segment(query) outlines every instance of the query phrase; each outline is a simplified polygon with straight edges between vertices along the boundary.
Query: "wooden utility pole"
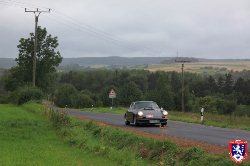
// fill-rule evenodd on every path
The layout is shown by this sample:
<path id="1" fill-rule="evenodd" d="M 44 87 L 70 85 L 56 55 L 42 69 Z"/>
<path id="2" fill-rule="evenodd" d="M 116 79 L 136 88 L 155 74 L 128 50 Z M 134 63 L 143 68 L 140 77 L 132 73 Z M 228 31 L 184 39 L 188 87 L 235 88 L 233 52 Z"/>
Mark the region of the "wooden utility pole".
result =
<path id="1" fill-rule="evenodd" d="M 35 10 L 27 10 L 25 7 L 25 12 L 30 12 L 34 13 L 35 17 L 35 34 L 34 47 L 33 60 L 33 64 L 32 79 L 32 83 L 35 88 L 36 84 L 36 61 L 37 45 L 37 31 L 38 21 L 39 15 L 43 12 L 49 13 L 52 10 L 48 9 L 47 11 L 39 10 L 38 8 Z"/>
<path id="2" fill-rule="evenodd" d="M 185 94 L 183 93 L 185 93 L 184 82 L 184 63 L 191 62 L 187 60 L 175 60 L 175 62 L 183 63 L 182 64 L 182 112 L 185 112 L 185 99 L 184 98 Z"/>

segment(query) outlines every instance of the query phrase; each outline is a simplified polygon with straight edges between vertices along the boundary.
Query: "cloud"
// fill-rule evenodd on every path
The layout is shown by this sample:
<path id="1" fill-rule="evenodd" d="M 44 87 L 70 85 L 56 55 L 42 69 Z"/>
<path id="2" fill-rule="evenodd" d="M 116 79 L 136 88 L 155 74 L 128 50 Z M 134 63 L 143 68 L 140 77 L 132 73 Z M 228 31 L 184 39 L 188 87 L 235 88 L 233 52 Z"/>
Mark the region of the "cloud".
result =
<path id="1" fill-rule="evenodd" d="M 0 4 L 0 18 L 2 23 L 0 29 L 0 33 L 1 37 L 0 42 L 1 46 L 0 57 L 16 57 L 17 53 L 16 45 L 21 37 L 27 37 L 30 32 L 34 31 L 34 15 L 31 13 L 25 13 L 22 7 L 26 6 L 30 8 L 37 6 L 40 8 L 44 6 L 54 9 L 50 14 L 41 13 L 39 20 L 39 25 L 47 28 L 48 32 L 54 36 L 58 36 L 60 45 L 59 49 L 64 57 L 97 56 L 175 56 L 178 49 L 181 56 L 191 56 L 205 58 L 250 58 L 250 36 L 249 32 L 250 26 L 250 2 L 246 0 L 172 0 L 107 0 L 103 1 L 99 0 L 87 0 L 83 1 L 79 0 L 70 1 L 62 0 L 53 0 L 55 1 L 43 0 L 24 1 L 18 0 L 12 1 L 4 0 L 7 4 Z"/>

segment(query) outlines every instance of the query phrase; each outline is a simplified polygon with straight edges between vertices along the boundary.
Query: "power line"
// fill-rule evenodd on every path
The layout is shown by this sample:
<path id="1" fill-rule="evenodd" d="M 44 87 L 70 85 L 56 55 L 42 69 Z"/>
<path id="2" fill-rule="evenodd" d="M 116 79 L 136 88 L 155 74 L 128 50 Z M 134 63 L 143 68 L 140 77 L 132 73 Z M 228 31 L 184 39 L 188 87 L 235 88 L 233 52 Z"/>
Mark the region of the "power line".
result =
<path id="1" fill-rule="evenodd" d="M 82 22 L 81 23 L 73 18 L 65 15 L 63 14 L 58 14 L 62 12 L 59 12 L 55 11 L 55 14 L 57 14 L 57 17 L 61 17 L 60 21 L 61 20 L 63 20 L 67 22 L 70 22 L 70 24 L 74 24 L 74 26 L 78 26 L 80 28 L 84 30 L 82 31 L 86 31 L 91 34 L 95 34 L 93 35 L 99 38 L 100 35 L 102 39 L 107 40 L 108 40 L 114 44 L 124 47 L 125 47 L 132 50 L 139 50 L 138 47 L 134 46 L 135 44 L 128 41 L 124 41 L 124 40 L 118 38 L 111 34 L 95 28 L 94 27 Z M 157 52 L 152 51 L 151 49 L 144 46 L 144 47 L 140 48 L 147 52 L 154 55 Z M 131 44 L 133 46 L 127 46 L 127 44 Z"/>
<path id="2" fill-rule="evenodd" d="M 146 54 L 155 55 L 155 53 L 156 55 L 156 50 L 153 51 L 152 48 L 145 46 L 140 46 L 140 48 L 139 48 L 132 42 L 123 40 L 118 38 L 112 34 L 106 32 L 102 30 L 100 30 L 96 28 L 81 21 L 82 22 L 80 22 L 72 17 L 66 15 L 59 11 L 53 9 L 54 12 L 50 15 L 56 17 L 55 21 L 58 23 L 64 24 L 72 29 L 76 29 L 82 31 L 82 32 L 86 32 L 93 36 L 112 43 L 120 47 L 126 48 L 135 51 L 145 51 Z M 23 7 L 24 5 L 28 6 L 32 8 L 37 7 L 46 9 L 50 9 L 49 8 L 42 6 L 35 5 L 30 3 L 22 2 L 15 0 L 0 0 L 0 2 L 6 2 L 4 3 L 14 4 L 20 7 Z M 161 51 L 157 51 L 159 54 L 160 52 Z M 60 17 L 60 19 L 57 18 Z M 68 25 L 71 24 L 73 25 Z"/>
<path id="3" fill-rule="evenodd" d="M 65 17 L 66 18 L 67 18 L 71 21 L 75 22 L 76 23 L 77 21 L 78 25 L 79 25 L 83 26 L 88 29 L 92 30 L 98 33 L 99 34 L 103 35 L 115 41 L 123 43 L 129 43 L 128 41 L 123 41 L 125 40 L 118 38 L 120 37 L 115 36 L 112 34 L 96 28 L 92 26 L 81 21 L 82 22 L 78 23 L 79 21 L 76 20 L 72 17 L 66 15 L 58 11 L 55 11 L 55 13 L 57 13 Z M 147 49 L 150 50 L 152 49 L 146 46 L 145 45 L 143 49 Z M 130 43 L 132 44 L 133 44 L 135 43 Z"/>

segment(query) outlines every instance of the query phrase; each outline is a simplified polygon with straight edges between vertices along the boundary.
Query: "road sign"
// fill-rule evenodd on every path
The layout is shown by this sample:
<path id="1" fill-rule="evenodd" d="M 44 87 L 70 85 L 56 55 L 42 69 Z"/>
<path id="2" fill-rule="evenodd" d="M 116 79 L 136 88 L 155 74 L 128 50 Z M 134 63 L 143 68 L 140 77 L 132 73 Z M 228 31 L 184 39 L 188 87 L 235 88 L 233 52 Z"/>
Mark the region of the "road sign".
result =
<path id="1" fill-rule="evenodd" d="M 116 93 L 113 88 L 112 90 L 111 88 L 111 90 L 109 94 L 109 98 L 113 98 L 111 99 L 116 98 Z"/>

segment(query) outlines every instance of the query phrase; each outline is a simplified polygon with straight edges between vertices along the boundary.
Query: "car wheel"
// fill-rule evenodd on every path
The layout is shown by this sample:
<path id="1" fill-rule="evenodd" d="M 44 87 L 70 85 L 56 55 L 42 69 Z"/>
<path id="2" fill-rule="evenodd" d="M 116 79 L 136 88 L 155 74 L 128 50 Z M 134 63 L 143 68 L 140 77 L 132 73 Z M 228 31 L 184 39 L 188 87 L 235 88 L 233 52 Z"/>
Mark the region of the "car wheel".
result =
<path id="1" fill-rule="evenodd" d="M 168 124 L 166 123 L 160 123 L 162 124 L 159 126 L 164 127 Z"/>
<path id="2" fill-rule="evenodd" d="M 130 125 L 130 122 L 125 119 L 125 125 Z"/>

